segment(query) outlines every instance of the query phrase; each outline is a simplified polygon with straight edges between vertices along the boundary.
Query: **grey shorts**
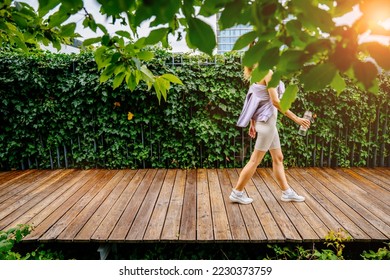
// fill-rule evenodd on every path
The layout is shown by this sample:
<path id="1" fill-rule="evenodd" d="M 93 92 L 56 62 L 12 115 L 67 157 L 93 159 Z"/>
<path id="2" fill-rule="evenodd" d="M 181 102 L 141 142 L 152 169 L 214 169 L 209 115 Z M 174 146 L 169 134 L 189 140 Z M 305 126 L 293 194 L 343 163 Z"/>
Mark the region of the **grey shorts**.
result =
<path id="1" fill-rule="evenodd" d="M 277 114 L 273 114 L 266 122 L 262 121 L 256 122 L 255 127 L 257 134 L 257 138 L 255 144 L 255 149 L 258 150 L 262 151 L 266 151 L 274 149 L 281 148 L 279 136 L 278 131 L 276 125 L 277 118 Z"/>

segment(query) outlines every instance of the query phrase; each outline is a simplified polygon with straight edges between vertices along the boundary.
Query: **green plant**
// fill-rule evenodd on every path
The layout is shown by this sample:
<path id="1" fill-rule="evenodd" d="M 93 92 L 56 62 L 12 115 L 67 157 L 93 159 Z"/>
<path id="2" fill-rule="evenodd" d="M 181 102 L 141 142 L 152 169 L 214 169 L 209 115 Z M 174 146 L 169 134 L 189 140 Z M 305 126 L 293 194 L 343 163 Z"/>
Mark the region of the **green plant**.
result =
<path id="1" fill-rule="evenodd" d="M 23 238 L 29 234 L 33 229 L 30 225 L 19 225 L 6 231 L 0 231 L 0 260 L 44 260 L 63 259 L 63 255 L 59 252 L 55 252 L 49 249 L 46 250 L 42 244 L 37 248 L 31 252 L 28 252 L 24 255 L 18 252 L 14 251 L 15 244 L 21 242 Z"/>
<path id="2" fill-rule="evenodd" d="M 340 229 L 336 232 L 331 229 L 325 237 L 325 243 L 326 247 L 330 247 L 330 249 L 321 249 L 319 250 L 314 247 L 314 245 L 312 249 L 305 249 L 303 246 L 290 244 L 282 247 L 276 244 L 270 244 L 266 246 L 272 249 L 275 256 L 271 257 L 267 255 L 267 259 L 301 260 L 303 259 L 310 260 L 344 260 L 343 252 L 345 247 L 344 243 L 349 241 L 352 239 L 345 230 Z"/>
<path id="3" fill-rule="evenodd" d="M 0 231 L 0 260 L 12 260 L 21 259 L 22 257 L 19 253 L 15 252 L 12 251 L 13 248 L 15 244 L 16 243 L 20 242 L 23 238 L 31 232 L 32 228 L 31 226 L 27 225 L 18 225 L 17 227 L 13 228 L 10 229 L 4 232 L 5 231 Z"/>
<path id="4" fill-rule="evenodd" d="M 368 260 L 390 260 L 390 242 L 386 243 L 383 243 L 387 246 L 378 249 L 376 252 L 372 250 L 367 251 L 363 251 L 363 252 L 361 255 L 363 259 Z"/>

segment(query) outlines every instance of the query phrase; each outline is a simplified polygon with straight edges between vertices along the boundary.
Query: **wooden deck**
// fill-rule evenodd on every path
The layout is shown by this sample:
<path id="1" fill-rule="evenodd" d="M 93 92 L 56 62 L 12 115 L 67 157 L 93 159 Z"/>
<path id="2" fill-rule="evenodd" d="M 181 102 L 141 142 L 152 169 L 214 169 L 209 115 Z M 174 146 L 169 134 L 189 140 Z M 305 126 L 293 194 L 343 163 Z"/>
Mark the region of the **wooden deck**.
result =
<path id="1" fill-rule="evenodd" d="M 179 170 L 168 169 L 112 170 L 79 170 L 71 169 L 14 171 L 0 172 L 0 230 L 11 228 L 18 224 L 32 224 L 35 230 L 25 239 L 32 241 L 126 242 L 158 242 L 162 241 L 179 242 L 315 242 L 323 241 L 329 230 L 345 229 L 355 241 L 388 241 L 390 237 L 390 168 L 361 168 L 341 169 L 319 168 L 294 168 L 286 170 L 291 187 L 306 197 L 305 203 L 286 203 L 280 201 L 280 192 L 270 169 L 260 168 L 246 189 L 249 195 L 255 199 L 252 205 L 240 205 L 231 203 L 228 198 L 230 192 L 238 177 L 240 169 L 215 169 Z"/>

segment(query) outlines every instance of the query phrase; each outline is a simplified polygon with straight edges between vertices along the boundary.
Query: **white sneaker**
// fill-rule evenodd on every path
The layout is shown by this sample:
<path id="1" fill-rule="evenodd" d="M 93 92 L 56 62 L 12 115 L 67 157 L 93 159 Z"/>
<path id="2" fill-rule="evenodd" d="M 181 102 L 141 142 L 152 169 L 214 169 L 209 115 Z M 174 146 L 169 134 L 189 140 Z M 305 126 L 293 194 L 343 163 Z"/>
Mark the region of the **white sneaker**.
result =
<path id="1" fill-rule="evenodd" d="M 229 198 L 232 202 L 234 202 L 242 204 L 249 204 L 253 202 L 253 199 L 246 196 L 245 192 L 240 192 L 233 190 L 230 195 Z"/>
<path id="2" fill-rule="evenodd" d="M 282 193 L 281 200 L 285 202 L 290 202 L 292 201 L 297 202 L 301 202 L 305 201 L 305 197 L 299 195 L 295 193 L 296 192 L 292 190 L 287 194 L 284 192 Z"/>

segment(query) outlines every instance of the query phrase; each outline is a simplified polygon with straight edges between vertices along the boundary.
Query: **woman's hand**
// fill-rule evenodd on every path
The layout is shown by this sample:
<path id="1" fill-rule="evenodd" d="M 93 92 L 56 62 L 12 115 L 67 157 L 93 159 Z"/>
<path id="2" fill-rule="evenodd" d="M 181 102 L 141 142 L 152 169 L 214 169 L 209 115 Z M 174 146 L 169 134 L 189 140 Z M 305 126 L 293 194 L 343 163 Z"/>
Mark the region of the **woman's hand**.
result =
<path id="1" fill-rule="evenodd" d="M 251 138 L 255 138 L 256 137 L 256 133 L 254 121 L 253 123 L 251 120 L 250 125 L 249 131 L 248 133 Z"/>
<path id="2" fill-rule="evenodd" d="M 310 120 L 304 118 L 300 118 L 300 116 L 297 121 L 297 124 L 306 128 L 309 128 L 311 123 Z"/>

